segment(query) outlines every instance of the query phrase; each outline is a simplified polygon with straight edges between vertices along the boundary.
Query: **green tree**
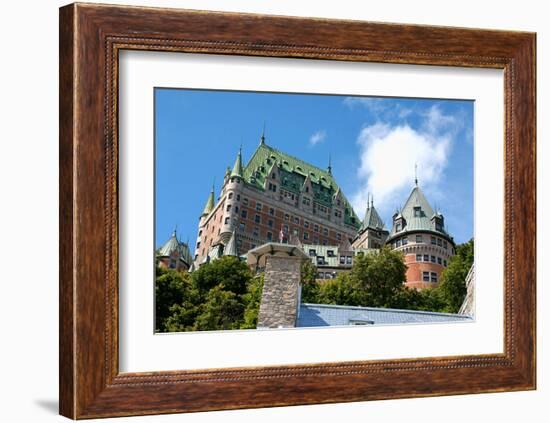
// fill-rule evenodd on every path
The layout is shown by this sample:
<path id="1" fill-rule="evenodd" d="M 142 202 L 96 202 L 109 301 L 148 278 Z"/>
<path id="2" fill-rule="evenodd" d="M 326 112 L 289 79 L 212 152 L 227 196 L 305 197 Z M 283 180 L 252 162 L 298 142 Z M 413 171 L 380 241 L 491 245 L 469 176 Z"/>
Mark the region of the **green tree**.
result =
<path id="1" fill-rule="evenodd" d="M 199 313 L 195 321 L 194 329 L 199 330 L 219 330 L 238 329 L 243 319 L 244 306 L 241 300 L 237 294 L 223 289 L 222 284 L 211 289 L 208 294 L 204 303 L 199 306 Z"/>
<path id="2" fill-rule="evenodd" d="M 301 297 L 301 301 L 304 303 L 319 303 L 319 297 L 320 284 L 316 281 L 317 275 L 317 269 L 309 259 L 308 261 L 304 262 L 301 268 L 301 282 L 302 286 Z"/>
<path id="3" fill-rule="evenodd" d="M 474 262 L 474 239 L 456 247 L 456 254 L 449 261 L 448 267 L 443 271 L 440 284 L 437 289 L 438 289 L 445 303 L 444 311 L 452 313 L 458 312 L 464 300 L 466 293 L 466 277 L 470 269 Z"/>
<path id="4" fill-rule="evenodd" d="M 353 266 L 350 274 L 355 286 L 358 287 L 359 302 L 364 306 L 377 307 L 395 307 L 396 299 L 403 289 L 403 283 L 406 278 L 405 272 L 407 268 L 404 262 L 402 253 L 392 250 L 386 246 L 380 250 L 378 254 L 370 254 L 358 255 L 355 257 Z"/>
<path id="5" fill-rule="evenodd" d="M 166 320 L 170 317 L 172 313 L 171 309 L 174 305 L 181 304 L 185 298 L 190 296 L 191 285 L 189 279 L 188 274 L 173 270 L 169 270 L 157 267 L 156 272 L 155 295 L 155 303 L 156 331 L 166 331 Z"/>
<path id="6" fill-rule="evenodd" d="M 243 295 L 243 301 L 245 306 L 243 322 L 241 325 L 241 329 L 252 329 L 256 328 L 263 287 L 264 276 L 262 273 L 261 275 L 254 277 L 250 282 L 247 289 L 247 293 Z"/>
<path id="7" fill-rule="evenodd" d="M 224 256 L 219 259 L 203 265 L 191 274 L 192 283 L 204 297 L 211 289 L 219 285 L 223 285 L 224 289 L 239 295 L 245 294 L 248 282 L 253 277 L 247 265 L 236 257 L 230 256 Z"/>
<path id="8" fill-rule="evenodd" d="M 339 273 L 336 278 L 322 282 L 319 286 L 317 299 L 319 304 L 353 305 L 360 305 L 360 296 L 358 286 L 349 273 Z"/>

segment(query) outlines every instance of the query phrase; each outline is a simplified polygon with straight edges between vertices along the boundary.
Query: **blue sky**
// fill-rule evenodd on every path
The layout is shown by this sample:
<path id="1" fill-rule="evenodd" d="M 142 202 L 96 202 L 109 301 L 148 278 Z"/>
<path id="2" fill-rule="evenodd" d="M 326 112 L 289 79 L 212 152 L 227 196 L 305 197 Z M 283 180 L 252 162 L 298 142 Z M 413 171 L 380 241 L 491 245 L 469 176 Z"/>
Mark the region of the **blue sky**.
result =
<path id="1" fill-rule="evenodd" d="M 459 244 L 473 237 L 473 101 L 363 97 L 332 95 L 291 94 L 173 89 L 155 89 L 155 98 L 156 246 L 162 245 L 177 225 L 178 236 L 185 242 L 189 238 L 191 249 L 196 239 L 198 219 L 213 183 L 218 194 L 226 167 L 232 166 L 241 143 L 246 163 L 258 145 L 264 123 L 266 127 L 266 143 L 319 167 L 326 168 L 331 154 L 333 174 L 358 215 L 363 217 L 368 195 L 374 195 L 374 203 L 387 227 L 391 227 L 391 214 L 404 203 L 414 185 L 415 163 L 419 182 L 431 205 L 444 213 L 447 228 Z"/>

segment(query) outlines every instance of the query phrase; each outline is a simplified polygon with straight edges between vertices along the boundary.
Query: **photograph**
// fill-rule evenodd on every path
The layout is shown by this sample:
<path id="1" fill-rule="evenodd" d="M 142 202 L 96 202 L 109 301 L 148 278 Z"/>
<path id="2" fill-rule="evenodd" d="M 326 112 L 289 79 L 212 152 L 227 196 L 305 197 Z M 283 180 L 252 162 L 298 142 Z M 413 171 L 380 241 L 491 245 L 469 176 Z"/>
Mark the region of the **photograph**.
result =
<path id="1" fill-rule="evenodd" d="M 151 251 L 155 264 L 155 311 L 155 333 L 174 332 L 451 323 L 475 323 L 474 218 L 474 101 L 467 99 L 443 99 L 237 91 L 156 87 L 154 93 L 155 197 L 155 244 Z"/>

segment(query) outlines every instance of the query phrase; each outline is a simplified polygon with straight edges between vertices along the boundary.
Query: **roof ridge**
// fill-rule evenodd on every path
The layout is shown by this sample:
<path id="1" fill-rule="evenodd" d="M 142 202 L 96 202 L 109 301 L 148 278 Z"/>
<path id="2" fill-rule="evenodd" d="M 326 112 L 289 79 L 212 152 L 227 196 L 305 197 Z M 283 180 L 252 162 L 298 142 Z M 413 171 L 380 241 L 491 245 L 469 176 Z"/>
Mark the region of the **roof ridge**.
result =
<path id="1" fill-rule="evenodd" d="M 261 146 L 274 151 L 282 155 L 287 156 L 298 162 L 299 162 L 309 167 L 311 167 L 329 176 L 336 186 L 336 182 L 333 177 L 328 171 L 329 170 L 324 170 L 321 168 L 305 161 L 304 160 L 283 151 L 267 144 L 263 144 L 259 146 L 258 145 L 258 150 Z"/>

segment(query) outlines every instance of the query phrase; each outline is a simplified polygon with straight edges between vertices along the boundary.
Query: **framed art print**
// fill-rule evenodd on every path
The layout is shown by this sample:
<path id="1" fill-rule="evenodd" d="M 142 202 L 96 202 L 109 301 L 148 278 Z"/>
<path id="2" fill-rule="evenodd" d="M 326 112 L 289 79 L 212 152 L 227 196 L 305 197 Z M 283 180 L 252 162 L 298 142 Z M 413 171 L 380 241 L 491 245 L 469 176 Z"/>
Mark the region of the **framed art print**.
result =
<path id="1" fill-rule="evenodd" d="M 72 419 L 535 389 L 535 35 L 527 33 L 100 5 L 73 4 L 60 9 L 60 413 Z"/>

